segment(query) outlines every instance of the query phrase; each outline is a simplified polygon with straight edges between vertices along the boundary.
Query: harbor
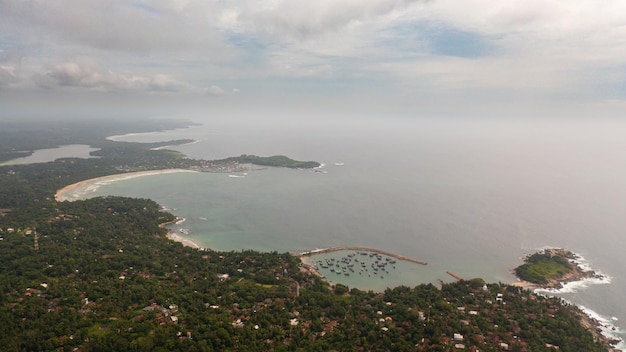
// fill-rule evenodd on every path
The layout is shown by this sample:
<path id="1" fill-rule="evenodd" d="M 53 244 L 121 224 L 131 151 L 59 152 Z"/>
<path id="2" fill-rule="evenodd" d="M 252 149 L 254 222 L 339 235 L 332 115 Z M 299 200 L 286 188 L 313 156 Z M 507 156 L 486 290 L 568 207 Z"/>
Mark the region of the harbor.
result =
<path id="1" fill-rule="evenodd" d="M 350 251 L 365 252 L 374 253 L 391 257 L 401 260 L 407 261 L 423 265 L 427 265 L 428 263 L 424 261 L 409 257 L 377 249 L 355 246 L 339 246 L 337 247 L 333 247 L 322 249 L 318 249 L 297 253 L 296 255 L 300 257 L 307 256 L 317 255 L 325 253 L 335 252 L 342 251 Z"/>
<path id="2" fill-rule="evenodd" d="M 363 247 L 351 246 L 341 246 L 293 253 L 292 254 L 300 257 L 303 263 L 303 269 L 313 272 L 332 284 L 341 284 L 352 287 L 368 290 L 382 291 L 387 287 L 392 287 L 407 280 L 407 275 L 415 277 L 427 273 L 420 269 L 428 264 L 424 261 L 381 250 Z M 418 279 L 415 284 L 421 283 Z"/>

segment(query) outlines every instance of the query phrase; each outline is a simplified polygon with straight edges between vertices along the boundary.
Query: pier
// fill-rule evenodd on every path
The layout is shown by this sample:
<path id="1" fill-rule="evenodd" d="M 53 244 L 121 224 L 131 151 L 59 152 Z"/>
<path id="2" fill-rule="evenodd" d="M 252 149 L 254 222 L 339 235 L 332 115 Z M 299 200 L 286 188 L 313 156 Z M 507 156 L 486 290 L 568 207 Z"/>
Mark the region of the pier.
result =
<path id="1" fill-rule="evenodd" d="M 338 251 L 343 251 L 350 250 L 376 253 L 387 256 L 397 258 L 397 259 L 411 262 L 423 265 L 427 265 L 427 262 L 409 257 L 377 249 L 368 248 L 364 247 L 350 246 L 340 246 L 338 247 L 332 247 L 323 249 L 319 249 L 297 253 L 296 256 L 308 256 Z"/>
<path id="2" fill-rule="evenodd" d="M 458 280 L 464 280 L 463 277 L 456 273 L 451 271 L 447 271 L 447 275 L 448 274 Z"/>

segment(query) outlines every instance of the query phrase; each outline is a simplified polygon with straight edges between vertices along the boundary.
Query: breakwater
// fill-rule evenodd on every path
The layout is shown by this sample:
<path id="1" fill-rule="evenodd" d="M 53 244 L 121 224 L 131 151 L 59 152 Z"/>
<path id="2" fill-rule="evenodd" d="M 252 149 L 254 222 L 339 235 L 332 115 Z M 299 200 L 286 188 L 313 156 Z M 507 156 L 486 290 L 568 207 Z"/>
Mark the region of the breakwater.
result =
<path id="1" fill-rule="evenodd" d="M 451 276 L 458 280 L 464 280 L 463 277 L 456 273 L 451 271 L 447 271 L 446 273 Z"/>
<path id="2" fill-rule="evenodd" d="M 397 259 L 411 262 L 423 265 L 427 265 L 427 262 L 413 258 L 377 249 L 368 248 L 364 247 L 352 246 L 339 246 L 337 247 L 333 247 L 321 249 L 318 249 L 296 253 L 294 254 L 297 256 L 308 256 L 326 253 L 340 251 L 352 250 L 356 251 L 377 253 L 383 255 L 396 258 Z"/>

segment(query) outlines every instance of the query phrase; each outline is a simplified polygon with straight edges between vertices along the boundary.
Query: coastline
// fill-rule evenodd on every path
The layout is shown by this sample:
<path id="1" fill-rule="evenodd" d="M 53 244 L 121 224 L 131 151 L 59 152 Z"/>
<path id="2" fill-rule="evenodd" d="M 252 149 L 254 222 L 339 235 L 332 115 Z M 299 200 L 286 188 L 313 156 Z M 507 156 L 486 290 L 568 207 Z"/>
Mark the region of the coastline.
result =
<path id="1" fill-rule="evenodd" d="M 77 197 L 72 198 L 67 196 L 71 192 L 80 187 L 87 187 L 92 184 L 97 186 L 98 183 L 105 183 L 145 176 L 183 172 L 198 172 L 193 170 L 177 169 L 163 169 L 159 170 L 153 170 L 123 173 L 116 174 L 84 180 L 64 187 L 58 190 L 55 194 L 56 201 L 69 201 L 81 199 Z M 610 333 L 604 324 L 596 318 L 585 309 L 581 309 L 580 318 L 581 323 L 592 333 L 595 339 L 605 345 L 610 352 L 622 350 L 615 347 L 616 343 L 621 345 L 622 340 L 617 338 L 613 335 L 609 336 L 602 332 Z M 520 281 L 510 284 L 510 285 L 534 291 L 537 295 L 539 290 L 545 290 L 548 294 L 555 293 L 561 288 L 563 288 L 563 284 L 577 282 L 587 279 L 590 271 L 576 263 L 576 268 L 575 273 L 567 277 L 557 285 L 554 283 L 550 286 L 534 284 L 526 281 Z M 170 229 L 167 234 L 167 238 L 173 241 L 179 242 L 186 246 L 193 248 L 203 250 L 202 246 L 190 239 L 178 234 Z M 312 267 L 306 255 L 301 255 L 300 260 L 304 264 L 315 274 L 324 278 L 319 272 Z M 567 258 L 575 261 L 580 256 L 572 257 L 567 254 Z M 354 247 L 339 247 L 334 250 L 353 248 Z M 426 264 L 416 260 L 414 262 L 425 265 Z M 314 250 L 310 252 L 314 252 L 306 254 L 316 254 Z M 592 276 L 597 274 L 591 270 Z M 325 278 L 331 285 L 333 282 Z M 167 223 L 161 226 L 168 225 Z M 552 288 L 553 292 L 549 291 Z"/>
<path id="2" fill-rule="evenodd" d="M 185 246 L 191 247 L 197 249 L 206 249 L 194 241 L 190 239 L 177 234 L 177 233 L 170 229 L 167 229 L 166 226 L 179 223 L 185 220 L 177 217 L 175 220 L 159 224 L 159 227 L 166 228 L 168 232 L 167 231 L 166 237 L 170 240 L 181 243 Z"/>
<path id="3" fill-rule="evenodd" d="M 198 172 L 193 170 L 177 169 L 162 169 L 160 170 L 153 170 L 132 172 L 109 175 L 80 181 L 66 186 L 58 190 L 55 194 L 55 200 L 60 201 L 71 201 L 79 199 L 77 198 L 69 197 L 66 195 L 77 188 L 99 183 L 120 181 L 138 177 L 183 172 Z M 179 242 L 186 246 L 198 249 L 202 249 L 202 246 L 190 239 L 177 234 L 173 230 L 168 230 L 167 238 L 174 241 Z M 158 226 L 163 227 L 181 220 L 177 218 L 175 221 L 161 224 Z"/>
<path id="4" fill-rule="evenodd" d="M 513 286 L 531 290 L 534 294 L 552 296 L 561 292 L 570 292 L 572 286 L 591 280 L 600 280 L 601 283 L 610 283 L 610 279 L 606 276 L 596 272 L 589 267 L 583 264 L 584 258 L 578 254 L 563 248 L 546 248 L 536 253 L 544 253 L 554 256 L 559 256 L 566 259 L 572 266 L 571 271 L 560 277 L 551 279 L 546 284 L 539 284 L 523 280 L 518 277 L 518 281 L 510 285 Z M 580 322 L 593 336 L 595 340 L 600 342 L 610 352 L 618 352 L 623 350 L 624 341 L 621 337 L 615 334 L 616 326 L 610 322 L 606 321 L 593 311 L 579 305 L 575 305 L 578 310 L 577 314 Z"/>
<path id="5" fill-rule="evenodd" d="M 197 249 L 201 249 L 204 247 L 202 247 L 197 243 L 190 239 L 184 237 L 177 234 L 173 231 L 169 230 L 167 236 L 167 238 L 173 241 L 182 243 L 185 246 L 191 247 Z"/>
<path id="6" fill-rule="evenodd" d="M 610 352 L 619 352 L 623 351 L 619 344 L 623 343 L 623 340 L 620 338 L 615 336 L 609 335 L 609 332 L 605 330 L 606 326 L 600 321 L 596 318 L 591 315 L 584 307 L 577 306 L 579 311 L 578 314 L 580 322 L 588 331 L 590 331 L 596 341 L 599 341 Z"/>
<path id="7" fill-rule="evenodd" d="M 74 197 L 69 197 L 66 195 L 77 188 L 99 183 L 119 181 L 138 177 L 181 172 L 197 172 L 193 170 L 177 169 L 162 169 L 158 170 L 152 170 L 132 172 L 122 173 L 104 176 L 81 181 L 68 185 L 58 190 L 55 194 L 55 201 L 71 201 L 79 199 Z"/>

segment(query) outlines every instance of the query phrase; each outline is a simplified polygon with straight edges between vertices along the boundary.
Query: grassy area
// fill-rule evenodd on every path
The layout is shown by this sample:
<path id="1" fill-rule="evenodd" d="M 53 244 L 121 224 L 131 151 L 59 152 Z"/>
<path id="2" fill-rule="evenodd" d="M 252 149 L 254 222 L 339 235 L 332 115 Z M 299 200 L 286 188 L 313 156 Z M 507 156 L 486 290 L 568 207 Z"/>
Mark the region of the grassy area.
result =
<path id="1" fill-rule="evenodd" d="M 566 258 L 559 256 L 553 256 L 547 253 L 535 253 L 526 259 L 526 263 L 520 266 L 515 269 L 517 276 L 523 280 L 539 284 L 545 284 L 552 280 L 558 279 L 575 269 L 573 267 Z"/>

